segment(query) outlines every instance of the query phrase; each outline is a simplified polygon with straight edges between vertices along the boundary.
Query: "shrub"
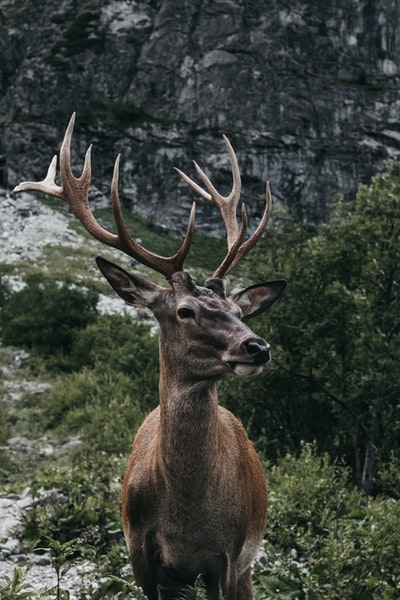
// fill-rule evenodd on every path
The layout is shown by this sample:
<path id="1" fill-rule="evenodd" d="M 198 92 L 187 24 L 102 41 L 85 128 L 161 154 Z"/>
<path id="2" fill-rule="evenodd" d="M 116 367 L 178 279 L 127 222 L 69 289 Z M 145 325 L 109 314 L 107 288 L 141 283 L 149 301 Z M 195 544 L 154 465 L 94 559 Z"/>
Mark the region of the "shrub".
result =
<path id="1" fill-rule="evenodd" d="M 72 350 L 76 364 L 99 368 L 102 370 L 106 369 L 111 372 L 121 372 L 133 377 L 140 376 L 143 381 L 152 380 L 157 377 L 158 365 L 158 342 L 157 337 L 151 334 L 149 325 L 135 321 L 129 315 L 103 315 L 77 333 Z"/>
<path id="2" fill-rule="evenodd" d="M 22 346 L 35 351 L 43 355 L 51 356 L 58 353 L 69 354 L 76 330 L 83 328 L 96 318 L 96 307 L 98 296 L 96 292 L 90 289 L 78 289 L 67 282 L 58 282 L 39 275 L 34 275 L 28 278 L 25 288 L 12 294 L 4 305 L 0 318 L 1 333 L 3 341 L 6 345 Z"/>
<path id="3" fill-rule="evenodd" d="M 312 600 L 338 600 L 344 598 L 351 600 L 370 598 L 376 600 L 396 598 L 400 583 L 400 566 L 398 560 L 400 532 L 400 503 L 394 499 L 381 497 L 368 498 L 349 484 L 349 471 L 347 467 L 330 461 L 327 455 L 318 457 L 313 446 L 304 445 L 299 459 L 288 455 L 269 471 L 270 522 L 268 527 L 265 564 L 257 567 L 255 576 L 257 597 L 263 600 L 293 598 Z"/>
<path id="4" fill-rule="evenodd" d="M 44 427 L 57 430 L 65 435 L 78 434 L 94 448 L 116 454 L 128 452 L 135 432 L 146 416 L 158 403 L 158 348 L 156 336 L 151 336 L 148 326 L 133 322 L 130 317 L 113 315 L 100 317 L 86 328 L 78 333 L 71 352 L 71 362 L 77 365 L 85 365 L 80 371 L 70 374 L 67 378 L 61 377 L 58 382 L 44 393 L 41 399 L 40 410 Z"/>
<path id="5" fill-rule="evenodd" d="M 142 402 L 148 406 L 150 395 L 155 405 L 157 401 L 156 389 L 151 393 L 140 379 L 134 380 L 122 373 L 97 370 L 84 369 L 80 372 L 71 374 L 67 379 L 62 379 L 42 395 L 40 407 L 42 426 L 46 429 L 53 429 L 64 437 L 79 435 L 82 441 L 98 451 L 105 451 L 116 455 L 128 452 L 134 435 L 148 411 L 142 408 Z"/>
<path id="6" fill-rule="evenodd" d="M 253 270 L 252 277 L 262 280 L 272 278 L 275 270 L 289 281 L 282 300 L 274 305 L 266 318 L 264 327 L 261 317 L 259 332 L 272 344 L 273 364 L 260 379 L 252 384 L 251 394 L 243 402 L 247 417 L 255 406 L 252 429 L 257 436 L 264 434 L 253 426 L 259 424 L 265 430 L 265 438 L 276 454 L 295 451 L 300 440 L 317 441 L 319 449 L 330 453 L 331 458 L 345 457 L 360 488 L 369 495 L 380 491 L 376 484 L 379 474 L 378 467 L 389 461 L 393 451 L 399 459 L 400 417 L 398 365 L 400 361 L 400 243 L 399 224 L 400 202 L 400 161 L 388 163 L 387 171 L 374 177 L 369 187 L 361 186 L 353 203 L 337 200 L 329 222 L 312 236 L 284 223 L 280 230 L 268 232 L 267 239 L 261 240 L 247 261 Z"/>
<path id="7" fill-rule="evenodd" d="M 106 555 L 111 549 L 115 556 L 114 543 L 123 544 L 119 512 L 120 481 L 123 473 L 123 462 L 119 458 L 111 457 L 105 453 L 96 455 L 87 449 L 76 456 L 71 467 L 58 466 L 49 468 L 34 477 L 31 484 L 31 492 L 39 499 L 24 515 L 24 540 L 30 547 L 39 549 L 48 546 L 49 537 L 62 545 L 74 539 L 79 540 L 79 555 L 92 559 L 97 555 Z"/>

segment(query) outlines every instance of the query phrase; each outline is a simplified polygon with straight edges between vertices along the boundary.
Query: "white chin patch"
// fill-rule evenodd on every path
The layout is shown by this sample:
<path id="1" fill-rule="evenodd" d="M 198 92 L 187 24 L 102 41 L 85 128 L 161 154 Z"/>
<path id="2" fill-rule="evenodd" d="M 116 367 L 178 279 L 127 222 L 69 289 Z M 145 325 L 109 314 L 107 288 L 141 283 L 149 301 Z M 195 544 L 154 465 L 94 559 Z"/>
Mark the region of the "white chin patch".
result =
<path id="1" fill-rule="evenodd" d="M 242 376 L 253 376 L 257 375 L 261 373 L 263 369 L 263 365 L 254 365 L 242 363 L 237 363 L 234 367 L 234 371 L 237 375 Z"/>

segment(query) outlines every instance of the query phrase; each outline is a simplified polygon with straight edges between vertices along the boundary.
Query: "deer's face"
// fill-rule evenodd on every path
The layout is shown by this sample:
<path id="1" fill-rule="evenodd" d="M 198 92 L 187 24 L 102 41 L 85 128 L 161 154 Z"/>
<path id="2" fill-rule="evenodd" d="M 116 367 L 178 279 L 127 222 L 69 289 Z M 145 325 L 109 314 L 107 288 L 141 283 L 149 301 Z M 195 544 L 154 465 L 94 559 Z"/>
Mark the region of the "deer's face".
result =
<path id="1" fill-rule="evenodd" d="M 172 281 L 173 290 L 169 293 L 160 296 L 159 301 L 154 309 L 154 313 L 160 324 L 160 337 L 164 355 L 170 356 L 170 360 L 178 369 L 183 368 L 190 378 L 201 378 L 208 379 L 225 377 L 235 373 L 241 375 L 254 375 L 260 373 L 263 367 L 270 359 L 270 346 L 263 338 L 256 336 L 244 322 L 242 310 L 236 302 L 226 297 L 220 280 L 211 280 L 202 287 L 195 285 L 189 274 L 184 271 L 173 276 Z"/>
<path id="2" fill-rule="evenodd" d="M 251 287 L 227 298 L 221 280 L 212 278 L 203 286 L 197 286 L 187 272 L 178 272 L 171 277 L 171 289 L 166 289 L 151 283 L 133 273 L 129 273 L 101 258 L 98 263 L 103 273 L 117 293 L 131 304 L 146 306 L 152 310 L 159 323 L 161 355 L 165 365 L 187 379 L 198 380 L 219 379 L 233 374 L 244 375 L 257 375 L 270 360 L 270 347 L 267 341 L 255 334 L 246 324 L 244 320 L 265 311 L 281 294 L 285 285 L 283 281 L 271 282 Z"/>

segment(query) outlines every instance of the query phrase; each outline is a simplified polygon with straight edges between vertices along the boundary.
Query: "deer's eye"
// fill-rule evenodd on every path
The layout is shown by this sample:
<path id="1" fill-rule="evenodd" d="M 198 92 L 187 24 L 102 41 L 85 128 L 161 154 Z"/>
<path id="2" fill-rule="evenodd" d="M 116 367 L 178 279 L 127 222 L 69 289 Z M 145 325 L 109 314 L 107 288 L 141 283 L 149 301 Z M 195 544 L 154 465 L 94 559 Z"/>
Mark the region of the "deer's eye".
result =
<path id="1" fill-rule="evenodd" d="M 194 318 L 195 314 L 193 310 L 187 307 L 182 307 L 178 309 L 177 313 L 179 318 L 182 319 L 187 319 Z"/>

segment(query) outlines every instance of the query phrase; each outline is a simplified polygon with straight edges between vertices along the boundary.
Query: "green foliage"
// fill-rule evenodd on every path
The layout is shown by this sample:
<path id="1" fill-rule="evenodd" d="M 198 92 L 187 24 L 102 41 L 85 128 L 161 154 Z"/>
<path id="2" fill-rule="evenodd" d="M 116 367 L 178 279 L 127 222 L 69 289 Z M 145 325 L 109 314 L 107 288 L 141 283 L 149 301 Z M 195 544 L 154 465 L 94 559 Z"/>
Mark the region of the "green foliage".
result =
<path id="1" fill-rule="evenodd" d="M 71 349 L 75 332 L 94 320 L 96 316 L 97 293 L 88 289 L 79 289 L 73 285 L 66 282 L 59 282 L 47 279 L 39 275 L 33 275 L 27 280 L 26 285 L 23 289 L 10 295 L 0 314 L 1 337 L 5 344 L 26 347 L 54 360 L 54 355 L 64 354 L 68 355 Z"/>
<path id="2" fill-rule="evenodd" d="M 103 558 L 103 568 L 111 567 L 117 569 L 124 565 L 121 549 L 123 542 L 119 511 L 120 482 L 122 477 L 124 461 L 117 457 L 113 457 L 105 453 L 92 453 L 86 448 L 75 456 L 72 466 L 65 467 L 55 466 L 38 473 L 31 483 L 32 493 L 37 495 L 39 501 L 24 514 L 24 541 L 32 548 L 41 549 L 45 547 L 50 549 L 56 565 L 61 569 L 65 563 L 68 567 L 67 557 L 81 556 L 92 559 L 97 555 L 110 553 L 111 563 Z"/>
<path id="3" fill-rule="evenodd" d="M 206 596 L 205 587 L 200 577 L 199 576 L 193 586 L 187 586 L 178 596 L 177 600 L 206 600 Z M 220 596 L 222 600 L 222 593 Z"/>
<path id="4" fill-rule="evenodd" d="M 399 395 L 400 333 L 400 163 L 392 162 L 385 173 L 375 177 L 370 187 L 361 186 L 353 206 L 339 201 L 330 222 L 315 235 L 303 234 L 299 227 L 283 226 L 281 231 L 273 232 L 265 243 L 270 245 L 270 250 L 260 247 L 257 252 L 273 253 L 266 266 L 259 259 L 252 263 L 258 279 L 268 279 L 275 267 L 290 281 L 281 302 L 276 304 L 258 330 L 272 343 L 274 364 L 258 381 L 250 384 L 251 393 L 249 405 L 243 405 L 245 423 L 251 420 L 252 432 L 270 444 L 275 455 L 297 448 L 300 440 L 317 441 L 320 451 L 329 450 L 332 456 L 345 456 L 353 468 L 358 485 L 370 494 L 374 489 L 380 460 L 386 462 L 392 449 L 399 453 L 400 415 Z M 233 407 L 236 382 L 227 387 L 227 404 Z M 240 403 L 235 409 L 241 411 Z"/>
<path id="5" fill-rule="evenodd" d="M 128 598 L 132 600 L 148 600 L 141 589 L 134 584 L 129 582 L 125 579 L 115 576 L 111 576 L 102 581 L 96 591 L 92 593 L 91 600 L 99 600 L 103 598 L 113 599 L 116 600 L 122 598 Z"/>
<path id="6" fill-rule="evenodd" d="M 115 372 L 120 372 L 129 375 L 133 378 L 140 376 L 142 381 L 153 380 L 157 377 L 158 365 L 158 338 L 151 334 L 149 325 L 135 321 L 128 315 L 105 315 L 100 317 L 94 322 L 90 324 L 76 336 L 72 350 L 77 365 Z"/>
<path id="7" fill-rule="evenodd" d="M 398 446 L 389 454 L 389 459 L 385 462 L 381 462 L 378 474 L 378 486 L 382 493 L 398 500 L 400 500 L 400 457 L 395 455 L 395 450 L 398 451 Z"/>
<path id="8" fill-rule="evenodd" d="M 256 598 L 270 599 L 293 598 L 313 600 L 365 599 L 396 598 L 400 584 L 400 566 L 398 559 L 400 532 L 400 503 L 390 498 L 378 497 L 374 499 L 366 497 L 350 485 L 348 468 L 338 463 L 332 463 L 327 455 L 317 456 L 315 449 L 309 445 L 303 445 L 300 458 L 288 455 L 271 468 L 268 476 L 270 493 L 270 519 L 267 536 L 265 565 L 256 567 L 255 578 Z"/>
<path id="9" fill-rule="evenodd" d="M 71 353 L 71 362 L 82 367 L 79 371 L 71 374 L 67 379 L 63 377 L 43 394 L 41 401 L 42 420 L 44 427 L 54 429 L 64 435 L 79 434 L 84 442 L 90 442 L 91 448 L 116 454 L 128 452 L 134 435 L 147 413 L 158 404 L 158 345 L 157 338 L 151 335 L 149 326 L 135 322 L 128 316 L 113 315 L 100 317 L 77 335 Z"/>
<path id="10" fill-rule="evenodd" d="M 79 372 L 71 374 L 67 380 L 62 379 L 42 395 L 41 404 L 43 425 L 47 428 L 55 429 L 63 436 L 79 434 L 84 442 L 89 443 L 93 449 L 118 454 L 129 450 L 134 434 L 146 415 L 150 399 L 154 405 L 157 401 L 157 391 L 150 384 L 142 383 L 140 378 L 133 380 L 125 373 L 85 369 Z"/>
<path id="11" fill-rule="evenodd" d="M 61 582 L 63 575 L 65 575 L 72 566 L 72 558 L 76 553 L 77 540 L 71 540 L 62 544 L 59 541 L 48 536 L 45 536 L 48 544 L 46 549 L 49 549 L 52 557 L 52 564 L 56 573 L 57 582 L 55 588 L 48 590 L 46 595 L 54 593 L 56 600 L 63 600 L 69 598 L 69 593 L 61 588 Z"/>
<path id="12" fill-rule="evenodd" d="M 13 574 L 11 577 L 7 575 L 2 576 L 4 583 L 4 585 L 0 578 L 0 598 L 3 600 L 31 600 L 34 598 L 34 594 L 30 591 L 27 590 L 28 585 L 24 581 L 24 577 L 21 569 L 17 568 L 14 568 Z"/>

